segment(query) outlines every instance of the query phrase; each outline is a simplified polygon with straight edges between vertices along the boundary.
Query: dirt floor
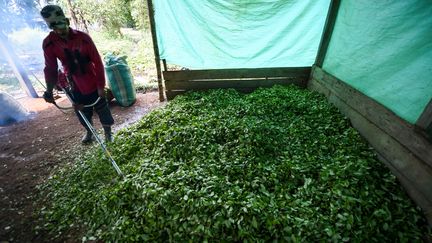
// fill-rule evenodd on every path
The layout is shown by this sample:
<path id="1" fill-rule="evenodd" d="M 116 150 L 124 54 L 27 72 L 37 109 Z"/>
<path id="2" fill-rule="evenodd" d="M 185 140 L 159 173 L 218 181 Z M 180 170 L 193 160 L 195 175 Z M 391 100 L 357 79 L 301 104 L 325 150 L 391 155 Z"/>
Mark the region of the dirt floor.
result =
<path id="1" fill-rule="evenodd" d="M 38 192 L 36 186 L 44 182 L 54 170 L 69 160 L 73 160 L 73 153 L 82 149 L 86 149 L 85 145 L 79 144 L 84 131 L 73 111 L 69 109 L 65 114 L 51 104 L 46 103 L 42 98 L 32 99 L 27 98 L 18 100 L 31 112 L 30 119 L 4 127 L 0 127 L 0 243 L 11 242 L 51 242 L 49 235 L 35 234 L 34 228 L 36 219 L 33 213 L 39 205 L 34 205 Z M 160 102 L 158 92 L 149 92 L 144 94 L 138 92 L 136 103 L 129 107 L 120 107 L 114 102 L 109 103 L 116 123 L 113 127 L 114 133 L 120 129 L 132 124 L 153 109 L 162 106 L 165 102 Z M 63 97 L 56 101 L 62 107 L 70 106 L 67 98 Z M 94 121 L 95 127 L 98 131 L 102 130 L 95 114 Z M 66 236 L 67 242 L 80 242 L 80 239 L 71 239 Z"/>

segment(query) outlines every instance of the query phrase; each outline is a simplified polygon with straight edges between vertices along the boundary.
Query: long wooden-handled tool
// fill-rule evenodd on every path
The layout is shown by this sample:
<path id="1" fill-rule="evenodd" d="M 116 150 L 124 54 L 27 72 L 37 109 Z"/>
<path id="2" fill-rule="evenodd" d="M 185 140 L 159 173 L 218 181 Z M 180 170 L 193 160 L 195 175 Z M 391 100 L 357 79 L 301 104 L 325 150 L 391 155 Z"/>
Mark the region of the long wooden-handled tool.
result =
<path id="1" fill-rule="evenodd" d="M 110 161 L 112 165 L 118 174 L 119 176 L 123 177 L 123 174 L 113 158 L 112 157 L 105 144 L 98 134 L 97 133 L 95 129 L 88 120 L 82 112 L 81 110 L 77 110 L 79 114 L 84 121 L 87 126 L 99 144 L 106 156 Z M 69 100 L 73 105 L 75 104 L 73 100 L 69 91 L 62 87 L 63 92 L 64 92 Z M 99 100 L 101 98 L 97 98 L 99 99 L 93 104 L 92 105 L 96 104 Z"/>

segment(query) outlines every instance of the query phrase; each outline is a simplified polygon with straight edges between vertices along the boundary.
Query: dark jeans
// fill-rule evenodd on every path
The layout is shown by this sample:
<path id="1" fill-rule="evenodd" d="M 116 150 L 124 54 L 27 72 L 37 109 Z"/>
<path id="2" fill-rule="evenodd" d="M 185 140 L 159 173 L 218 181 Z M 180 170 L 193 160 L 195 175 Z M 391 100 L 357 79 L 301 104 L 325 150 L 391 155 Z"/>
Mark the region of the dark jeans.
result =
<path id="1" fill-rule="evenodd" d="M 105 98 L 101 98 L 94 106 L 90 107 L 85 107 L 81 110 L 84 115 L 91 124 L 92 122 L 93 110 L 98 114 L 100 121 L 103 127 L 108 127 L 114 124 L 114 120 L 108 106 L 108 104 Z M 93 104 L 97 99 L 99 97 L 97 91 L 94 92 L 88 95 L 84 95 L 76 91 L 72 93 L 72 98 L 76 104 L 80 104 L 87 105 Z M 81 124 L 89 131 L 89 129 L 82 118 L 76 109 L 75 112 L 78 117 Z"/>

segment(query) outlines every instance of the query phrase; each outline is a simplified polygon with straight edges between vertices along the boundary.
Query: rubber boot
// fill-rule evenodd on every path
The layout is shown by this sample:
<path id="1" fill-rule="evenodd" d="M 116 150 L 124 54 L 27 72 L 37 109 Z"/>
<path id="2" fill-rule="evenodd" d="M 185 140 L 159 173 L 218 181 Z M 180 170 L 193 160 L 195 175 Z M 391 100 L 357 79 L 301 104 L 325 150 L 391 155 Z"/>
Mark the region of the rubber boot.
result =
<path id="1" fill-rule="evenodd" d="M 103 129 L 104 129 L 105 141 L 107 143 L 109 143 L 113 141 L 112 133 L 111 128 L 111 126 L 104 126 Z"/>
<path id="2" fill-rule="evenodd" d="M 86 134 L 83 136 L 82 141 L 81 139 L 82 144 L 88 144 L 94 141 L 94 137 L 90 130 L 87 130 Z"/>

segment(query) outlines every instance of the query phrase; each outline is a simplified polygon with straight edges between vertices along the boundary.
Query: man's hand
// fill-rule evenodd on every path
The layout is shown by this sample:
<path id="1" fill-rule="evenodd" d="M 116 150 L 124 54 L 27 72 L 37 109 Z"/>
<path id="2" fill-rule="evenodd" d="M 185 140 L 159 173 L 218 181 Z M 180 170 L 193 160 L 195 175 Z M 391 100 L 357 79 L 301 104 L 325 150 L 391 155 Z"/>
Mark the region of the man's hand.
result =
<path id="1" fill-rule="evenodd" d="M 99 97 L 104 98 L 106 98 L 105 91 L 103 88 L 101 89 L 96 90 L 98 91 L 98 93 Z"/>
<path id="2" fill-rule="evenodd" d="M 55 103 L 53 96 L 53 93 L 48 91 L 45 91 L 43 95 L 44 100 L 48 103 Z"/>

